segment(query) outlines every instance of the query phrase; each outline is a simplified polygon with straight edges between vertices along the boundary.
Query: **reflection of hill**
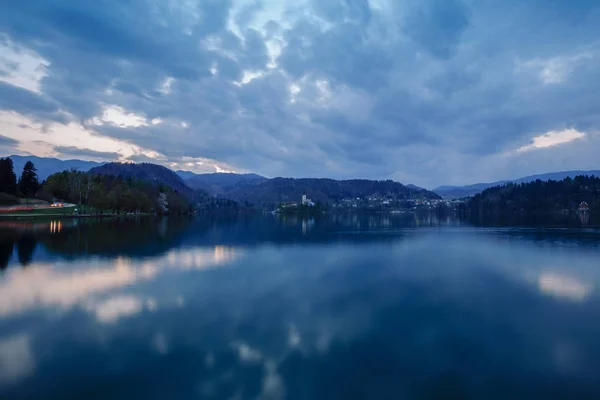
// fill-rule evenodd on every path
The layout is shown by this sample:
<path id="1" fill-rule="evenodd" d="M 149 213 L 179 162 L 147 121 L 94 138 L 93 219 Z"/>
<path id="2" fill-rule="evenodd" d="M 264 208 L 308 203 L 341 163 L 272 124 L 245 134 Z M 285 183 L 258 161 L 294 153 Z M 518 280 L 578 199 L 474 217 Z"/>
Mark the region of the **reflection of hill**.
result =
<path id="1" fill-rule="evenodd" d="M 49 253 L 67 257 L 86 256 L 116 256 L 123 255 L 137 257 L 142 257 L 159 255 L 180 244 L 190 224 L 190 219 L 182 218 L 157 220 L 152 218 L 139 218 L 135 219 L 75 220 L 36 222 L 22 222 L 16 221 L 0 226 L 0 268 L 6 268 L 15 252 L 21 265 L 27 265 L 32 261 L 34 252 L 39 244 Z"/>
<path id="2" fill-rule="evenodd" d="M 230 246 L 253 246 L 265 243 L 280 244 L 306 244 L 344 242 L 367 243 L 377 241 L 389 242 L 403 239 L 407 228 L 426 227 L 453 224 L 457 221 L 449 219 L 439 220 L 435 214 L 417 215 L 347 215 L 306 216 L 294 215 L 273 216 L 253 215 L 217 215 L 192 218 L 187 217 L 162 219 L 144 218 L 92 220 L 74 220 L 39 222 L 16 222 L 1 226 L 2 232 L 0 243 L 0 266 L 6 267 L 15 253 L 22 265 L 29 263 L 38 244 L 48 253 L 69 258 L 83 256 L 108 256 L 149 257 L 162 254 L 172 248 L 183 245 L 212 247 L 221 245 Z"/>
<path id="3" fill-rule="evenodd" d="M 579 213 L 569 212 L 571 213 L 556 213 L 550 212 L 530 214 L 524 214 L 507 212 L 490 215 L 486 215 L 477 213 L 471 213 L 469 222 L 476 226 L 493 227 L 509 227 L 513 226 L 528 227 L 562 227 L 575 228 L 584 226 L 595 227 L 600 227 L 600 214 L 592 212 L 583 216 Z"/>
<path id="4" fill-rule="evenodd" d="M 209 218 L 197 218 L 193 223 L 186 241 L 195 245 L 205 245 L 209 246 L 220 245 L 255 245 L 263 243 L 286 244 L 349 242 L 364 243 L 378 241 L 393 241 L 403 239 L 406 228 L 429 227 L 444 225 L 450 225 L 458 223 L 455 219 L 449 219 L 439 220 L 433 213 L 421 216 L 413 214 L 395 215 L 372 215 L 340 214 L 338 215 L 308 216 L 297 215 L 265 216 L 217 216 Z"/>

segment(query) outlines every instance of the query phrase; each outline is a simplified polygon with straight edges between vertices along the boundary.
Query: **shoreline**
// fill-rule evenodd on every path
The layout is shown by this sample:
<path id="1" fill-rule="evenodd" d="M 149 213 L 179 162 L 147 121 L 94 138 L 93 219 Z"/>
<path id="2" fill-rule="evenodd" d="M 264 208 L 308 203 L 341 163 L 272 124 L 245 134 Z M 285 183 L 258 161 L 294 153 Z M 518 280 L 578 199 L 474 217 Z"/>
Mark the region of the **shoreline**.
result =
<path id="1" fill-rule="evenodd" d="M 148 216 L 151 214 L 133 214 L 129 215 L 125 214 L 81 214 L 77 215 L 71 214 L 0 214 L 0 220 L 9 220 L 32 219 L 77 219 L 82 218 L 86 219 L 93 218 L 104 218 L 125 217 L 129 217 Z"/>

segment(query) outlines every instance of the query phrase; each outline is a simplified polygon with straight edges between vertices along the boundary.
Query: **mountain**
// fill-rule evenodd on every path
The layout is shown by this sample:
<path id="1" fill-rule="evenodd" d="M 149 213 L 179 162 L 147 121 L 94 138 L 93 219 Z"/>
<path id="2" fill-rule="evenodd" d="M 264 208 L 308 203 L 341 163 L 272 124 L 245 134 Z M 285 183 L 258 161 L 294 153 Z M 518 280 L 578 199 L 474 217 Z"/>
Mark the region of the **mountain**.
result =
<path id="1" fill-rule="evenodd" d="M 513 183 L 527 183 L 535 181 L 539 179 L 543 181 L 553 180 L 558 181 L 563 180 L 566 178 L 573 178 L 577 176 L 600 176 L 600 170 L 594 170 L 586 171 L 574 170 L 572 171 L 565 171 L 550 173 L 534 175 L 526 177 L 511 181 Z"/>
<path id="2" fill-rule="evenodd" d="M 62 160 L 54 158 L 50 158 L 33 156 L 27 156 L 11 155 L 10 157 L 13 161 L 14 169 L 17 177 L 20 177 L 24 165 L 29 161 L 33 163 L 37 169 L 38 178 L 40 182 L 46 179 L 51 175 L 55 173 L 73 169 L 84 172 L 90 170 L 90 169 L 104 164 L 96 162 L 79 160 L 75 159 L 69 160 Z"/>
<path id="3" fill-rule="evenodd" d="M 443 186 L 433 189 L 434 192 L 445 198 L 457 198 L 470 197 L 482 192 L 484 190 L 492 187 L 504 185 L 508 183 L 517 183 L 515 184 L 533 182 L 537 180 L 546 181 L 553 180 L 557 181 L 562 180 L 568 177 L 573 178 L 577 176 L 600 176 L 600 170 L 583 171 L 577 170 L 572 171 L 562 171 L 558 172 L 534 175 L 512 180 L 499 181 L 490 183 L 481 183 L 464 186 Z"/>
<path id="4" fill-rule="evenodd" d="M 178 171 L 175 171 L 177 175 L 181 177 L 184 180 L 186 180 L 194 177 L 198 175 L 198 174 L 195 173 L 190 171 L 180 170 L 176 170 Z"/>
<path id="5" fill-rule="evenodd" d="M 471 185 L 463 186 L 441 186 L 433 189 L 433 191 L 444 198 L 448 198 L 453 199 L 469 197 L 473 196 L 479 193 L 488 188 L 496 186 L 503 185 L 511 181 L 496 181 L 498 182 L 486 183 L 480 183 Z"/>
<path id="6" fill-rule="evenodd" d="M 410 189 L 413 190 L 419 190 L 417 191 L 428 190 L 426 189 L 413 184 L 406 184 L 405 186 Z"/>
<path id="7" fill-rule="evenodd" d="M 189 199 L 195 198 L 196 194 L 201 194 L 208 197 L 208 193 L 201 191 L 197 191 L 201 193 L 194 193 L 197 192 L 186 185 L 182 178 L 173 171 L 161 165 L 146 163 L 124 163 L 112 162 L 99 166 L 95 167 L 89 170 L 90 174 L 114 176 L 120 176 L 124 178 L 132 178 L 150 182 L 156 185 L 163 184 L 182 194 Z"/>
<path id="8" fill-rule="evenodd" d="M 353 180 L 341 180 L 310 178 L 295 179 L 291 178 L 273 178 L 256 185 L 249 185 L 237 188 L 226 194 L 228 198 L 242 202 L 247 202 L 259 206 L 272 206 L 284 202 L 299 201 L 304 193 L 315 201 L 332 204 L 340 202 L 344 199 L 359 198 L 373 196 L 384 196 L 399 199 L 424 198 L 429 199 L 440 199 L 438 195 L 430 191 L 410 189 L 400 183 L 389 180 L 385 181 L 363 180 L 359 179 Z"/>
<path id="9" fill-rule="evenodd" d="M 187 185 L 194 189 L 202 189 L 207 191 L 213 195 L 226 196 L 233 191 L 243 187 L 258 185 L 268 180 L 268 179 L 262 176 L 255 174 L 215 173 L 208 174 L 197 174 L 187 179 L 184 178 Z"/>

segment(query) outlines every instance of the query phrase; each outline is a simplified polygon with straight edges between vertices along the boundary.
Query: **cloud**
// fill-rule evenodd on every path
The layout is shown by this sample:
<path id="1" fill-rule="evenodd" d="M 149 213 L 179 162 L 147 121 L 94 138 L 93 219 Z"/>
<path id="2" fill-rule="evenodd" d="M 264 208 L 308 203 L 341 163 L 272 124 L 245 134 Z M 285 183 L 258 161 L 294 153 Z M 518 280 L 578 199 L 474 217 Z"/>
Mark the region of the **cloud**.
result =
<path id="1" fill-rule="evenodd" d="M 314 176 L 382 178 L 413 177 L 414 183 L 430 187 L 451 181 L 472 182 L 485 171 L 484 181 L 532 174 L 538 152 L 522 151 L 522 166 L 491 169 L 484 167 L 490 159 L 500 164 L 504 156 L 531 139 L 531 132 L 554 132 L 566 126 L 583 133 L 599 129 L 600 117 L 595 108 L 600 96 L 600 31 L 600 5 L 593 1 L 507 1 L 500 4 L 466 0 L 386 1 L 348 0 L 303 0 L 294 4 L 271 1 L 183 1 L 128 0 L 108 9 L 97 2 L 39 2 L 27 0 L 0 7 L 0 114 L 18 114 L 29 126 L 41 123 L 54 127 L 59 123 L 73 131 L 83 125 L 96 137 L 121 143 L 118 147 L 97 147 L 89 134 L 76 147 L 111 152 L 128 148 L 119 154 L 127 158 L 156 151 L 165 165 L 187 159 L 206 160 L 220 168 L 258 172 L 267 176 Z M 573 170 L 590 160 L 572 156 L 564 165 Z M 74 145 L 54 137 L 47 142 L 59 146 Z"/>
<path id="2" fill-rule="evenodd" d="M 19 143 L 20 142 L 16 140 L 5 136 L 0 135 L 0 146 L 5 147 L 12 147 L 12 148 L 16 147 Z"/>
<path id="3" fill-rule="evenodd" d="M 0 35 L 0 81 L 40 94 L 40 82 L 46 74 L 46 68 L 49 63 L 34 52 L 25 50 L 15 46 Z"/>
<path id="4" fill-rule="evenodd" d="M 30 91 L 4 82 L 0 82 L 0 109 L 7 109 L 18 112 L 20 114 L 29 116 L 39 120 L 49 120 L 61 122 L 66 122 L 66 118 L 59 110 L 58 104 L 48 98 Z"/>
<path id="5" fill-rule="evenodd" d="M 131 161 L 137 163 L 156 163 L 160 161 L 157 158 L 148 156 L 149 155 L 141 154 L 135 154 L 128 157 L 127 158 L 128 161 Z"/>
<path id="6" fill-rule="evenodd" d="M 78 157 L 91 158 L 98 158 L 107 161 L 116 160 L 121 157 L 119 153 L 113 152 L 105 152 L 88 149 L 79 148 L 74 146 L 53 146 L 54 151 L 66 156 Z"/>
<path id="7" fill-rule="evenodd" d="M 449 58 L 453 54 L 462 34 L 469 25 L 469 11 L 460 0 L 426 0 L 416 3 L 411 9 L 406 19 L 405 28 L 405 32 L 414 40 L 419 43 L 432 54 L 440 58 Z"/>
<path id="8" fill-rule="evenodd" d="M 563 83 L 567 81 L 569 77 L 578 67 L 583 66 L 591 59 L 595 57 L 595 53 L 587 51 L 570 56 L 561 56 L 548 59 L 536 59 L 528 61 L 517 66 L 517 71 L 532 69 L 537 72 L 540 80 L 546 85 Z"/>
<path id="9" fill-rule="evenodd" d="M 99 125 L 110 124 L 121 128 L 136 127 L 154 125 L 161 123 L 160 118 L 155 118 L 150 121 L 143 115 L 128 112 L 121 107 L 112 105 L 104 105 L 101 116 L 92 118 L 91 123 L 95 125 Z M 164 87 L 163 90 L 167 90 Z"/>
<path id="10" fill-rule="evenodd" d="M 517 151 L 519 152 L 523 152 L 531 150 L 551 147 L 571 142 L 575 140 L 584 138 L 587 135 L 583 132 L 580 132 L 574 129 L 566 129 L 561 131 L 551 131 L 533 138 L 531 144 L 520 147 Z"/>

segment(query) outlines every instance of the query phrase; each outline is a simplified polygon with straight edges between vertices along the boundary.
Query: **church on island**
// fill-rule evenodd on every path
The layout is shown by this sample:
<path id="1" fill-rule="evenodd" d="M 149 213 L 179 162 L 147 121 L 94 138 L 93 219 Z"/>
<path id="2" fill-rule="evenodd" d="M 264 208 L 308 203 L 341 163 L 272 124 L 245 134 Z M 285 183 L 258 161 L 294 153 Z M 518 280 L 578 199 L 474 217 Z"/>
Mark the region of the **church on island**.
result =
<path id="1" fill-rule="evenodd" d="M 311 199 L 307 198 L 306 194 L 304 194 L 302 195 L 301 204 L 304 206 L 314 207 L 315 205 L 315 204 Z"/>

